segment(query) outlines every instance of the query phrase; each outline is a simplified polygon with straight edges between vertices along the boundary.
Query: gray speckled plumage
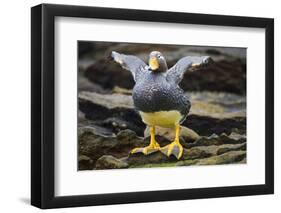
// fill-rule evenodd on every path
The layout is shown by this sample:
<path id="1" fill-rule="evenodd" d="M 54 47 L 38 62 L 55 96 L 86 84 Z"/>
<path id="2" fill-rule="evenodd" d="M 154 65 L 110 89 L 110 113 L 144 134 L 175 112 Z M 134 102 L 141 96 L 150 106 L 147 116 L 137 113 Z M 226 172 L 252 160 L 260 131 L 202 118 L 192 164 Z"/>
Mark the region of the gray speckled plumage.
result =
<path id="1" fill-rule="evenodd" d="M 138 111 L 147 112 L 151 112 L 166 111 L 175 110 L 180 112 L 183 117 L 182 120 L 184 120 L 188 113 L 190 109 L 191 105 L 189 100 L 187 96 L 185 96 L 184 91 L 176 84 L 172 82 L 168 82 L 164 73 L 147 70 L 139 81 L 137 81 L 133 89 L 133 98 L 135 107 Z"/>
<path id="2" fill-rule="evenodd" d="M 168 70 L 165 59 L 160 52 L 154 51 L 150 53 L 150 58 L 157 59 L 159 65 L 158 70 L 153 70 L 140 59 L 135 56 L 122 54 L 112 51 L 111 57 L 125 69 L 130 70 L 136 83 L 133 89 L 133 99 L 135 107 L 138 111 L 147 112 L 147 113 L 163 111 L 170 111 L 174 110 L 179 111 L 182 117 L 180 122 L 183 122 L 189 112 L 191 105 L 189 100 L 182 89 L 177 85 L 182 79 L 185 72 L 187 70 L 195 65 L 204 65 L 210 62 L 210 57 L 205 56 L 201 57 L 192 56 L 188 56 L 181 59 L 172 67 Z"/>

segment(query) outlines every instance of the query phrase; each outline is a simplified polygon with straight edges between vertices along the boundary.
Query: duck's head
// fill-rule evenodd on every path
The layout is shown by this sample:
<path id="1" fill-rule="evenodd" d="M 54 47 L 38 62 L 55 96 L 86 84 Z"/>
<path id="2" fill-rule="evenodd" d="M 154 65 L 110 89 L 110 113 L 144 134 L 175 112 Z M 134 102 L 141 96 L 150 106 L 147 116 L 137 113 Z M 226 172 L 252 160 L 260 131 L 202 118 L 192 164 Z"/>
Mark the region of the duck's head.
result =
<path id="1" fill-rule="evenodd" d="M 164 57 L 160 52 L 156 51 L 152 51 L 149 56 L 149 66 L 150 70 L 160 72 L 164 72 L 168 70 L 168 69 L 166 61 Z"/>

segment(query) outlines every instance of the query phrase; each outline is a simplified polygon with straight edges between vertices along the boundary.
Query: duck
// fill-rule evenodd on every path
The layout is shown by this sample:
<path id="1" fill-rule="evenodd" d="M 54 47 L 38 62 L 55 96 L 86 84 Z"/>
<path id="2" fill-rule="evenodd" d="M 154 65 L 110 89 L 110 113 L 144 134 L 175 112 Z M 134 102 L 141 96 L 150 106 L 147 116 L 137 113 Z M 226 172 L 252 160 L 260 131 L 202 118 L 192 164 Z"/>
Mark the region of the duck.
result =
<path id="1" fill-rule="evenodd" d="M 150 142 L 148 146 L 144 147 L 137 147 L 130 151 L 131 154 L 140 153 L 147 155 L 159 151 L 169 157 L 172 155 L 179 159 L 182 157 L 184 149 L 180 142 L 180 131 L 181 125 L 186 119 L 191 107 L 191 103 L 188 96 L 187 96 L 182 88 L 180 88 L 179 84 L 183 78 L 184 74 L 187 70 L 193 71 L 200 67 L 208 65 L 213 60 L 208 56 L 186 56 L 180 59 L 170 68 L 168 68 L 166 60 L 163 54 L 158 51 L 152 51 L 149 55 L 148 66 L 143 60 L 136 56 L 132 55 L 128 55 L 112 51 L 111 54 L 111 59 L 120 64 L 123 69 L 130 71 L 135 82 L 133 89 L 132 96 L 135 109 L 139 114 L 143 122 L 149 127 L 150 137 Z M 155 132 L 157 126 L 167 128 L 173 128 L 175 132 L 175 136 L 174 141 L 164 147 L 160 147 L 159 143 L 156 141 Z"/>

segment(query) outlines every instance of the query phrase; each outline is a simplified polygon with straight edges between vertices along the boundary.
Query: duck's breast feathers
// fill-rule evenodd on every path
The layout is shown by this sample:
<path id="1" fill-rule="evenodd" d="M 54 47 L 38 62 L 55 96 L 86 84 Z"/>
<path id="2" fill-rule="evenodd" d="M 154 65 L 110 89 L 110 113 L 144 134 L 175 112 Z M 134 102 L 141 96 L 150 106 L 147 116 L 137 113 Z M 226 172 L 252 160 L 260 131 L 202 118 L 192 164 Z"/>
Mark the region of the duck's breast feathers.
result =
<path id="1" fill-rule="evenodd" d="M 133 98 L 136 109 L 143 112 L 154 112 L 176 110 L 180 112 L 180 113 L 184 115 L 188 113 L 190 108 L 190 103 L 187 97 L 184 93 L 184 91 L 177 86 L 166 81 L 165 76 L 156 77 L 154 76 L 149 77 L 147 76 L 138 82 L 137 82 L 133 90 Z"/>

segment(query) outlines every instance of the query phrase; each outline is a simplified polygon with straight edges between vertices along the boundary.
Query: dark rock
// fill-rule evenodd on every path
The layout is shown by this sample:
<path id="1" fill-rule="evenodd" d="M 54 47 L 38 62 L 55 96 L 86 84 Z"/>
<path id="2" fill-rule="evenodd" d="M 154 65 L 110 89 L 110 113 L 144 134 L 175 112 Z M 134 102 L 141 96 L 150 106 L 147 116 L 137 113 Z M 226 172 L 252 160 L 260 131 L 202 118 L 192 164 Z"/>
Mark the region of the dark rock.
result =
<path id="1" fill-rule="evenodd" d="M 241 60 L 233 61 L 228 61 L 222 60 L 224 61 L 217 61 L 213 64 L 207 67 L 202 68 L 194 72 L 186 72 L 182 81 L 180 85 L 184 90 L 189 91 L 202 91 L 206 90 L 211 91 L 222 91 L 239 94 L 245 94 L 246 90 L 246 65 Z"/>
<path id="2" fill-rule="evenodd" d="M 152 164 L 158 164 L 165 163 L 178 162 L 178 160 L 173 156 L 168 157 L 161 152 L 159 151 L 148 155 L 144 155 L 141 153 L 134 154 L 130 154 L 127 158 L 124 159 L 125 163 L 126 161 L 130 167 L 137 167 L 141 165 Z M 181 159 L 179 160 L 198 159 L 208 157 L 211 155 L 207 153 L 203 150 L 201 150 L 197 148 L 192 148 L 190 149 L 184 149 L 183 155 Z"/>
<path id="3" fill-rule="evenodd" d="M 205 152 L 207 151 L 196 147 L 194 147 L 189 149 L 184 149 L 184 151 L 183 156 L 181 160 L 188 160 L 204 158 L 212 156 L 211 155 L 211 153 Z"/>
<path id="4" fill-rule="evenodd" d="M 189 128 L 194 130 L 200 135 L 208 136 L 214 133 L 216 134 L 220 134 L 224 133 L 229 134 L 231 133 L 232 129 L 234 129 L 238 130 L 241 134 L 245 134 L 246 132 L 246 117 L 241 117 L 225 118 L 215 118 L 208 116 L 203 116 L 192 114 L 187 116 L 187 118 L 183 123 L 184 126 L 188 126 Z"/>
<path id="5" fill-rule="evenodd" d="M 80 122 L 85 120 L 85 114 L 79 110 L 78 111 L 78 121 Z"/>
<path id="6" fill-rule="evenodd" d="M 143 147 L 148 145 L 149 141 L 137 136 L 135 132 L 131 130 L 127 129 L 128 130 L 123 130 L 118 133 L 116 137 L 117 143 L 113 148 L 111 148 L 109 153 L 115 156 L 124 157 L 128 156 L 130 152 L 133 148 L 139 147 Z"/>
<path id="7" fill-rule="evenodd" d="M 113 94 L 115 95 L 109 94 L 101 94 L 93 92 L 89 92 L 83 91 L 85 92 L 80 92 L 78 96 L 79 100 L 88 101 L 98 104 L 105 107 L 105 108 L 110 109 L 119 108 L 132 109 L 134 108 L 133 103 L 131 96 L 120 94 Z"/>
<path id="8" fill-rule="evenodd" d="M 246 141 L 246 140 L 245 136 L 238 136 L 238 134 L 233 134 L 227 135 L 224 133 L 219 136 L 215 134 L 212 135 L 208 137 L 204 136 L 192 143 L 186 143 L 183 145 L 187 148 L 189 148 L 197 146 L 208 146 L 214 145 L 233 144 L 240 144 Z"/>
<path id="9" fill-rule="evenodd" d="M 183 141 L 182 145 L 185 147 L 182 158 L 179 161 L 173 156 L 168 157 L 159 151 L 148 155 L 144 155 L 141 153 L 133 154 L 129 154 L 132 149 L 136 147 L 143 147 L 149 145 L 149 138 L 138 137 L 134 131 L 128 129 L 120 131 L 116 136 L 115 134 L 108 136 L 104 129 L 90 126 L 79 128 L 78 134 L 79 138 L 79 170 L 92 169 L 120 168 L 135 167 L 158 166 L 160 164 L 173 166 L 182 164 L 178 162 L 184 162 L 184 165 L 189 164 L 202 164 L 215 161 L 217 163 L 231 161 L 232 157 L 232 152 L 239 153 L 238 150 L 245 150 L 246 148 L 245 137 L 234 133 L 228 136 L 225 133 L 219 136 L 215 135 L 208 137 L 202 137 L 198 139 L 193 143 L 188 143 Z M 218 158 L 213 158 L 212 156 L 227 155 L 229 152 L 231 156 L 230 160 L 226 157 Z M 158 141 L 162 147 L 171 142 L 166 139 L 164 142 Z M 203 161 L 197 161 L 200 159 L 206 159 Z"/>
<path id="10" fill-rule="evenodd" d="M 134 110 L 133 103 L 131 96 L 120 94 L 101 94 L 90 92 L 81 92 L 78 97 L 79 99 L 79 109 L 84 113 L 86 118 L 95 121 L 94 123 L 98 125 L 112 130 L 111 131 L 115 133 L 128 128 L 134 131 L 139 135 L 142 136 L 145 128 L 145 124 L 142 121 L 138 113 Z"/>
<path id="11" fill-rule="evenodd" d="M 128 168 L 128 164 L 125 162 L 110 155 L 105 155 L 101 157 L 96 161 L 95 169 L 115 169 Z"/>
<path id="12" fill-rule="evenodd" d="M 231 151 L 218 156 L 209 154 L 199 148 L 193 148 L 189 149 L 185 149 L 183 157 L 178 161 L 176 158 L 172 157 L 169 158 L 160 152 L 156 152 L 152 154 L 147 156 L 140 154 L 131 155 L 127 158 L 122 159 L 127 162 L 130 168 L 141 167 L 165 167 L 169 166 L 170 167 L 178 166 L 201 165 L 217 165 L 222 164 L 241 163 L 245 163 L 246 155 L 246 151 Z"/>
<path id="13" fill-rule="evenodd" d="M 214 133 L 218 135 L 224 133 L 229 134 L 232 132 L 236 132 L 240 134 L 246 134 L 246 100 L 245 96 L 241 96 L 233 94 L 228 93 L 200 92 L 191 92 L 190 95 L 191 104 L 192 104 L 190 112 L 187 118 L 183 124 L 196 131 L 199 135 L 208 136 Z"/>
<path id="14" fill-rule="evenodd" d="M 215 156 L 205 159 L 201 159 L 195 164 L 198 165 L 215 165 L 224 164 L 228 164 L 241 161 L 243 159 L 246 157 L 246 152 L 244 151 L 232 151 L 221 155 Z"/>
<path id="15" fill-rule="evenodd" d="M 226 164 L 237 163 L 242 161 L 246 156 L 246 151 L 232 151 L 230 152 L 224 153 L 224 154 L 207 158 L 191 160 L 181 161 L 177 163 L 176 162 L 176 166 L 180 166 L 199 165 L 213 165 Z"/>
<path id="16" fill-rule="evenodd" d="M 90 170 L 94 168 L 93 160 L 87 156 L 83 155 L 80 155 L 78 161 L 78 169 L 81 170 Z"/>
<path id="17" fill-rule="evenodd" d="M 84 155 L 89 157 L 95 162 L 97 159 L 103 155 L 108 153 L 110 149 L 116 146 L 117 142 L 116 137 L 106 136 L 101 135 L 97 134 L 93 131 L 88 131 L 88 129 L 83 131 L 84 132 L 79 135 L 78 141 L 79 139 L 79 153 L 80 155 Z"/>
<path id="18" fill-rule="evenodd" d="M 222 54 L 219 50 L 215 49 L 207 49 L 206 52 L 207 54 L 216 55 L 221 55 Z"/>
<path id="19" fill-rule="evenodd" d="M 78 137 L 82 137 L 84 135 L 82 134 L 92 133 L 94 135 L 98 135 L 102 137 L 103 136 L 110 136 L 112 137 L 116 135 L 109 130 L 105 128 L 91 124 L 92 125 L 89 125 L 81 127 L 78 128 Z"/>
<path id="20" fill-rule="evenodd" d="M 136 167 L 142 165 L 154 163 L 160 163 L 158 164 L 164 163 L 176 161 L 176 159 L 174 158 L 169 159 L 167 156 L 160 152 L 155 152 L 153 153 L 148 155 L 144 155 L 141 153 L 131 154 L 126 158 L 126 162 L 131 166 L 129 167 Z"/>
<path id="21" fill-rule="evenodd" d="M 234 151 L 242 150 L 245 151 L 246 149 L 246 141 L 245 143 L 239 144 L 232 144 L 214 145 L 204 146 L 200 146 L 192 147 L 203 151 L 209 155 L 211 156 L 223 154 L 227 152 Z"/>
<path id="22" fill-rule="evenodd" d="M 219 155 L 223 154 L 230 151 L 246 150 L 246 143 L 241 143 L 243 144 L 235 144 L 231 145 L 229 144 L 227 145 L 223 145 L 218 148 L 220 149 L 218 149 L 216 154 Z"/>
<path id="23" fill-rule="evenodd" d="M 246 164 L 247 162 L 247 158 L 246 157 L 242 159 L 242 160 L 237 162 L 237 164 Z"/>
<path id="24" fill-rule="evenodd" d="M 92 42 L 79 42 L 78 44 L 79 46 L 78 50 L 80 51 L 78 53 L 79 55 L 80 58 L 83 54 L 85 54 L 94 50 L 94 43 Z"/>
<path id="25" fill-rule="evenodd" d="M 106 94 L 110 92 L 110 91 L 103 88 L 98 84 L 91 82 L 81 74 L 79 72 L 78 81 L 78 89 L 81 93 L 83 91 L 96 92 L 100 94 Z"/>
<path id="26" fill-rule="evenodd" d="M 120 131 L 117 135 L 107 135 L 107 132 L 103 132 L 104 130 L 100 128 L 90 127 L 80 127 L 78 132 L 79 150 L 79 156 L 85 156 L 92 160 L 91 165 L 94 165 L 99 158 L 104 155 L 112 155 L 119 158 L 128 156 L 128 152 L 137 146 L 143 146 L 147 145 L 147 141 L 144 140 L 136 135 L 136 133 L 130 130 L 124 130 Z M 85 168 L 82 164 L 81 168 Z M 80 165 L 80 160 L 79 163 Z"/>
<path id="27" fill-rule="evenodd" d="M 91 81 L 95 83 L 100 84 L 103 88 L 108 89 L 112 89 L 116 86 L 129 89 L 133 88 L 134 84 L 134 81 L 132 76 L 130 72 L 122 69 L 119 65 L 111 61 L 105 59 L 101 59 L 87 69 L 86 69 L 85 73 L 85 77 L 86 77 Z"/>
<path id="28" fill-rule="evenodd" d="M 121 131 L 117 134 L 117 140 L 119 141 L 123 141 L 131 144 L 137 137 L 139 139 L 136 134 L 136 133 L 128 129 L 127 130 Z"/>
<path id="29" fill-rule="evenodd" d="M 132 95 L 132 90 L 131 89 L 127 89 L 116 86 L 115 86 L 112 91 L 114 93 L 128 95 Z"/>
<path id="30" fill-rule="evenodd" d="M 228 112 L 240 110 L 245 110 L 246 104 L 246 96 L 242 95 L 232 94 L 234 93 L 218 92 L 213 92 L 204 91 L 200 92 L 188 92 L 188 93 L 193 103 L 195 101 L 200 101 L 204 103 L 213 104 L 222 107 L 220 108 L 224 108 L 223 111 L 227 111 Z M 205 106 L 204 109 L 205 111 Z"/>

